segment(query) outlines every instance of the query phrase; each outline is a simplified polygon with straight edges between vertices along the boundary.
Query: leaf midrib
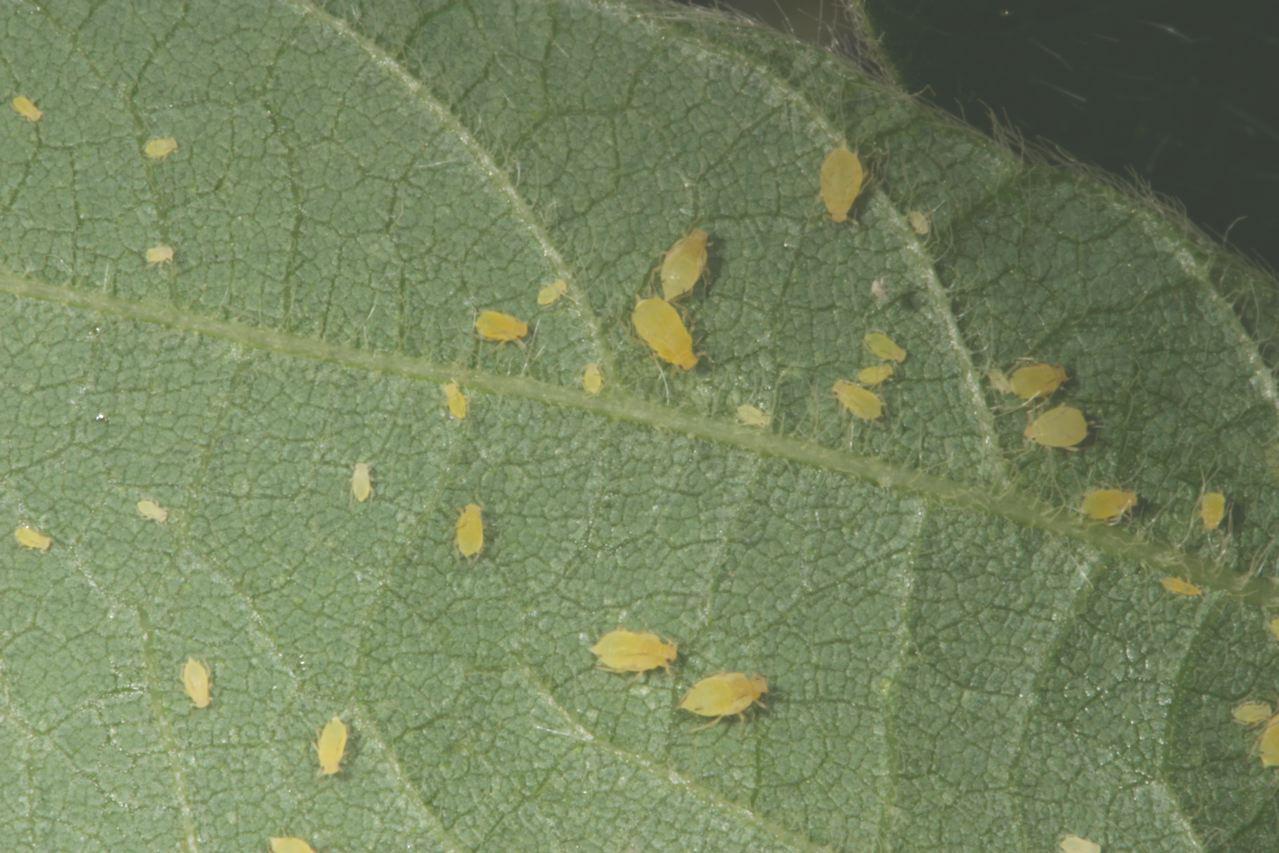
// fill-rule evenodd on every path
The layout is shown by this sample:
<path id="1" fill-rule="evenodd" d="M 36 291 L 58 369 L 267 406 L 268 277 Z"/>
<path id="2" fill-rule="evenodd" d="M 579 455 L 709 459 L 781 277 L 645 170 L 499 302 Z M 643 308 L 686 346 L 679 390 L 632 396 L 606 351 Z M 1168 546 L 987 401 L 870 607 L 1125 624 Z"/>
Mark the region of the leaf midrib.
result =
<path id="1" fill-rule="evenodd" d="M 1078 541 L 1109 556 L 1138 562 L 1160 572 L 1184 577 L 1211 589 L 1233 593 L 1249 603 L 1263 606 L 1279 599 L 1279 590 L 1272 579 L 1237 575 L 1229 567 L 1190 555 L 1166 544 L 1143 539 L 1124 528 L 1086 521 L 1066 508 L 1052 506 L 1014 489 L 995 490 L 991 485 L 965 483 L 798 438 L 738 425 L 734 422 L 659 405 L 642 398 L 610 390 L 600 396 L 523 376 L 501 375 L 460 365 L 442 364 L 402 354 L 362 350 L 276 330 L 179 311 L 175 306 L 149 302 L 130 302 L 108 294 L 50 284 L 0 269 L 0 293 L 198 335 L 252 349 L 333 365 L 348 369 L 427 382 L 459 381 L 470 390 L 568 408 L 613 420 L 674 432 L 729 447 L 867 481 L 886 489 L 1009 520 L 1022 526 Z"/>

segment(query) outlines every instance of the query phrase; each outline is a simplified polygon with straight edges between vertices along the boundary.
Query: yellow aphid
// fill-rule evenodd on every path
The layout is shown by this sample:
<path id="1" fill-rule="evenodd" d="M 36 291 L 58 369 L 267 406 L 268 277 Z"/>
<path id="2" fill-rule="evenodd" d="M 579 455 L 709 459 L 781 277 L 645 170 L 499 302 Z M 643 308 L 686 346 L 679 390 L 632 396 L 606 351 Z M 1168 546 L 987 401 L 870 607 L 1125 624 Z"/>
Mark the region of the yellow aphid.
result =
<path id="1" fill-rule="evenodd" d="M 339 773 L 345 752 L 348 735 L 348 729 L 344 722 L 338 717 L 334 716 L 324 725 L 314 746 L 316 750 L 321 769 L 321 774 L 327 776 Z"/>
<path id="2" fill-rule="evenodd" d="M 1091 519 L 1115 523 L 1130 509 L 1137 503 L 1137 496 L 1135 492 L 1117 489 L 1094 489 L 1085 493 L 1079 510 Z"/>
<path id="3" fill-rule="evenodd" d="M 1268 630 L 1274 639 L 1279 640 L 1279 617 L 1271 618 L 1267 625 Z"/>
<path id="4" fill-rule="evenodd" d="M 540 288 L 537 297 L 537 304 L 544 307 L 553 305 L 557 302 L 567 293 L 568 287 L 568 283 L 562 278 Z"/>
<path id="5" fill-rule="evenodd" d="M 899 363 L 906 361 L 907 352 L 886 334 L 882 332 L 875 331 L 866 334 L 862 340 L 868 351 L 876 357 L 886 361 L 891 361 Z"/>
<path id="6" fill-rule="evenodd" d="M 847 220 L 849 212 L 861 191 L 864 178 L 864 171 L 859 157 L 842 144 L 826 155 L 820 170 L 820 195 L 832 220 L 838 224 Z"/>
<path id="7" fill-rule="evenodd" d="M 584 369 L 582 377 L 582 384 L 583 388 L 588 394 L 595 395 L 600 393 L 604 384 L 604 380 L 602 371 L 599 365 L 594 363 L 589 363 Z"/>
<path id="8" fill-rule="evenodd" d="M 638 301 L 633 311 L 632 319 L 638 335 L 662 360 L 689 371 L 699 362 L 692 349 L 692 339 L 677 310 L 663 299 L 650 298 Z"/>
<path id="9" fill-rule="evenodd" d="M 358 502 L 367 501 L 373 494 L 371 475 L 371 467 L 368 462 L 355 463 L 351 477 L 350 488 L 352 497 Z"/>
<path id="10" fill-rule="evenodd" d="M 178 145 L 176 141 L 173 137 L 164 137 L 160 138 L 152 138 L 145 143 L 143 150 L 145 156 L 149 159 L 158 161 L 166 158 L 178 149 Z"/>
<path id="11" fill-rule="evenodd" d="M 481 506 L 471 502 L 465 506 L 459 516 L 455 528 L 455 545 L 460 553 L 467 558 L 473 557 L 482 551 L 484 544 L 484 526 Z"/>
<path id="12" fill-rule="evenodd" d="M 17 95 L 11 99 L 11 107 L 17 114 L 28 121 L 33 123 L 38 122 L 42 119 L 43 113 L 29 97 L 22 95 Z"/>
<path id="13" fill-rule="evenodd" d="M 1071 406 L 1061 405 L 1044 412 L 1027 426 L 1024 432 L 1026 438 L 1045 447 L 1073 449 L 1087 437 L 1087 423 L 1081 411 Z"/>
<path id="14" fill-rule="evenodd" d="M 1214 491 L 1204 493 L 1201 497 L 1199 505 L 1199 515 L 1205 529 L 1209 531 L 1216 530 L 1220 525 L 1225 516 L 1226 506 L 1226 501 L 1224 493 Z"/>
<path id="15" fill-rule="evenodd" d="M 865 386 L 874 387 L 879 385 L 891 378 L 894 374 L 894 368 L 892 364 L 881 364 L 860 369 L 857 374 L 857 381 Z"/>
<path id="16" fill-rule="evenodd" d="M 1020 367 L 1013 371 L 1009 380 L 1009 384 L 1012 393 L 1024 400 L 1050 397 L 1069 377 L 1062 366 L 1043 363 L 1035 363 Z"/>
<path id="17" fill-rule="evenodd" d="M 739 672 L 722 672 L 705 678 L 694 684 L 681 700 L 678 707 L 698 715 L 715 718 L 710 725 L 714 725 L 723 717 L 736 714 L 740 716 L 752 705 L 758 702 L 762 706 L 761 696 L 769 691 L 767 680 L 761 675 L 749 675 Z"/>
<path id="18" fill-rule="evenodd" d="M 669 672 L 669 665 L 677 658 L 678 648 L 674 642 L 664 641 L 658 635 L 648 632 L 634 632 L 619 628 L 604 635 L 590 650 L 599 659 L 601 667 L 612 672 L 644 672 L 661 666 Z"/>
<path id="19" fill-rule="evenodd" d="M 466 418 L 469 410 L 469 401 L 456 381 L 449 381 L 441 386 L 444 393 L 448 410 L 451 417 L 457 420 L 462 420 Z"/>
<path id="20" fill-rule="evenodd" d="M 737 420 L 743 425 L 760 428 L 768 428 L 771 424 L 771 415 L 756 407 L 750 404 L 742 404 L 737 407 L 736 412 Z"/>
<path id="21" fill-rule="evenodd" d="M 1279 765 L 1279 717 L 1271 717 L 1257 741 L 1257 748 L 1263 768 Z"/>
<path id="22" fill-rule="evenodd" d="M 676 241 L 666 253 L 661 266 L 660 275 L 664 299 L 672 301 L 691 291 L 705 270 L 708 256 L 707 249 L 708 233 L 700 228 L 694 228 L 688 235 Z"/>
<path id="23" fill-rule="evenodd" d="M 208 707 L 211 701 L 211 684 L 210 673 L 206 665 L 193 658 L 188 658 L 183 667 L 181 677 L 185 691 L 196 708 L 201 709 Z"/>
<path id="24" fill-rule="evenodd" d="M 1100 853 L 1101 849 L 1100 845 L 1088 839 L 1072 834 L 1062 835 L 1059 841 L 1059 849 L 1060 853 Z"/>
<path id="25" fill-rule="evenodd" d="M 51 548 L 53 541 L 50 536 L 32 527 L 24 525 L 15 528 L 15 538 L 19 545 L 25 548 L 46 552 Z"/>
<path id="26" fill-rule="evenodd" d="M 987 372 L 987 377 L 994 389 L 1004 394 L 1014 394 L 1010 379 L 1002 370 L 995 369 Z"/>
<path id="27" fill-rule="evenodd" d="M 1268 721 L 1272 715 L 1272 709 L 1269 703 L 1255 700 L 1248 700 L 1240 703 L 1232 709 L 1231 714 L 1234 721 L 1242 725 L 1251 726 L 1257 725 Z"/>
<path id="28" fill-rule="evenodd" d="M 142 499 L 137 502 L 136 507 L 138 513 L 142 518 L 159 523 L 166 523 L 168 516 L 168 510 L 152 500 L 148 499 Z"/>
<path id="29" fill-rule="evenodd" d="M 1160 582 L 1164 589 L 1170 593 L 1177 595 L 1191 597 L 1199 596 L 1203 594 L 1202 588 L 1195 584 L 1180 578 L 1170 577 L 1163 577 Z"/>
<path id="30" fill-rule="evenodd" d="M 497 342 L 510 342 L 520 340 L 528 334 L 528 324 L 513 315 L 497 311 L 485 310 L 480 312 L 475 321 L 475 328 L 478 334 L 486 340 Z"/>
<path id="31" fill-rule="evenodd" d="M 909 225 L 916 235 L 920 236 L 924 236 L 928 235 L 931 229 L 931 225 L 929 217 L 921 211 L 913 210 L 907 213 L 907 218 Z"/>
<path id="32" fill-rule="evenodd" d="M 271 853 L 315 853 L 314 848 L 307 842 L 301 838 L 293 837 L 270 837 L 269 841 Z"/>
<path id="33" fill-rule="evenodd" d="M 872 391 L 856 383 L 847 380 L 839 379 L 833 385 L 832 390 L 840 405 L 861 420 L 872 421 L 879 419 L 883 412 L 883 404 L 881 399 Z"/>
<path id="34" fill-rule="evenodd" d="M 155 265 L 172 262 L 174 256 L 174 252 L 173 248 L 167 245 L 156 245 L 146 249 L 145 258 L 148 265 Z"/>

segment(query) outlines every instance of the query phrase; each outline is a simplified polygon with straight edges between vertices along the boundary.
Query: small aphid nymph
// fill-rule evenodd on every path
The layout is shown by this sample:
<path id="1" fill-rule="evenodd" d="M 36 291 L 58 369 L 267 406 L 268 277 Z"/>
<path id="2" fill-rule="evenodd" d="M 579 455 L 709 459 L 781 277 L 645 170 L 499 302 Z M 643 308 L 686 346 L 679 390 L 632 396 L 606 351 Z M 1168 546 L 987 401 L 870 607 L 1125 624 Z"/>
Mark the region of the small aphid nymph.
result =
<path id="1" fill-rule="evenodd" d="M 484 546 L 484 525 L 481 506 L 471 502 L 464 507 L 457 520 L 455 527 L 455 546 L 464 558 L 470 558 L 479 554 Z"/>
<path id="2" fill-rule="evenodd" d="M 914 233 L 918 236 L 926 236 L 930 233 L 931 227 L 931 223 L 928 215 L 921 211 L 917 210 L 908 211 L 907 218 L 908 224 Z"/>
<path id="3" fill-rule="evenodd" d="M 986 375 L 992 387 L 997 391 L 1004 394 L 1013 394 L 1014 392 L 1009 377 L 1002 370 L 992 369 Z"/>
<path id="4" fill-rule="evenodd" d="M 864 170 L 858 155 L 842 144 L 828 152 L 822 163 L 820 171 L 820 195 L 832 221 L 839 223 L 845 222 L 852 207 L 861 192 L 864 179 Z"/>
<path id="5" fill-rule="evenodd" d="M 176 141 L 173 137 L 159 137 L 150 139 L 146 142 L 143 148 L 143 153 L 148 159 L 156 161 L 162 161 L 173 153 L 178 149 L 178 145 Z"/>
<path id="6" fill-rule="evenodd" d="M 1059 837 L 1059 849 L 1060 853 L 1100 853 L 1101 849 L 1100 845 L 1086 838 L 1072 834 L 1067 834 Z"/>
<path id="7" fill-rule="evenodd" d="M 511 314 L 489 310 L 485 310 L 480 312 L 475 321 L 475 328 L 480 337 L 487 341 L 500 342 L 511 342 L 520 340 L 528 334 L 528 324 Z"/>
<path id="8" fill-rule="evenodd" d="M 1226 512 L 1226 500 L 1223 493 L 1215 491 L 1203 493 L 1200 499 L 1199 506 L 1199 515 L 1205 530 L 1210 531 L 1216 530 L 1224 519 Z"/>
<path id="9" fill-rule="evenodd" d="M 691 337 L 678 311 L 663 299 L 651 298 L 638 301 L 631 315 L 637 334 L 659 358 L 684 370 L 691 370 L 698 362 L 698 357 L 693 353 Z"/>
<path id="10" fill-rule="evenodd" d="M 878 420 L 883 415 L 883 402 L 874 392 L 863 386 L 847 380 L 841 379 L 833 383 L 832 390 L 840 405 L 859 419 L 866 421 Z"/>
<path id="11" fill-rule="evenodd" d="M 746 426 L 765 429 L 771 425 L 771 415 L 755 406 L 748 404 L 740 404 L 735 411 L 738 422 Z"/>
<path id="12" fill-rule="evenodd" d="M 309 843 L 302 839 L 297 837 L 269 837 L 270 853 L 315 853 L 314 849 Z"/>
<path id="13" fill-rule="evenodd" d="M 1132 491 L 1117 489 L 1093 489 L 1084 494 L 1079 511 L 1091 519 L 1115 524 L 1137 503 L 1137 495 Z"/>
<path id="14" fill-rule="evenodd" d="M 865 335 L 863 339 L 864 346 L 873 355 L 881 360 L 902 363 L 907 359 L 907 352 L 884 332 L 874 331 Z"/>
<path id="15" fill-rule="evenodd" d="M 1275 640 L 1279 641 L 1279 617 L 1274 617 L 1269 620 L 1267 624 L 1267 629 L 1271 635 Z"/>
<path id="16" fill-rule="evenodd" d="M 447 408 L 451 417 L 456 420 L 463 420 L 467 417 L 469 410 L 469 400 L 461 390 L 459 384 L 455 381 L 451 381 L 440 386 L 445 396 Z"/>
<path id="17" fill-rule="evenodd" d="M 345 753 L 348 734 L 348 729 L 344 722 L 338 717 L 334 716 L 324 725 L 314 746 L 316 751 L 321 770 L 321 775 L 327 776 L 337 774 L 341 769 L 341 763 Z"/>
<path id="18" fill-rule="evenodd" d="M 680 701 L 679 708 L 701 716 L 715 718 L 706 727 L 716 724 L 725 716 L 738 715 L 740 719 L 746 710 L 757 703 L 763 706 L 760 696 L 768 692 L 768 682 L 763 676 L 746 674 L 739 672 L 722 672 L 707 677 L 695 683 Z"/>
<path id="19" fill-rule="evenodd" d="M 1279 717 L 1272 717 L 1266 724 L 1257 741 L 1256 748 L 1263 767 L 1271 767 L 1279 765 Z"/>
<path id="20" fill-rule="evenodd" d="M 542 307 L 547 307 L 553 305 L 557 302 L 567 293 L 568 287 L 567 281 L 560 279 L 540 287 L 537 297 L 537 304 Z"/>
<path id="21" fill-rule="evenodd" d="M 43 118 L 43 113 L 33 101 L 28 97 L 24 95 L 17 95 L 12 98 L 11 103 L 12 109 L 20 116 L 27 121 L 33 123 L 39 122 Z"/>
<path id="22" fill-rule="evenodd" d="M 861 384 L 870 387 L 876 387 L 894 376 L 895 367 L 891 364 L 879 364 L 860 369 L 857 374 L 857 381 Z"/>
<path id="23" fill-rule="evenodd" d="M 664 299 L 671 302 L 691 291 L 704 272 L 708 258 L 707 247 L 708 235 L 706 231 L 700 228 L 694 228 L 689 234 L 675 242 L 665 254 L 660 271 L 660 276 Z"/>
<path id="24" fill-rule="evenodd" d="M 169 511 L 164 507 L 152 500 L 148 499 L 140 499 L 136 505 L 136 509 L 139 515 L 144 519 L 162 524 L 166 522 L 168 517 Z"/>
<path id="25" fill-rule="evenodd" d="M 145 252 L 145 259 L 147 264 L 151 266 L 173 262 L 174 252 L 173 248 L 167 245 L 160 244 L 147 248 Z"/>
<path id="26" fill-rule="evenodd" d="M 582 377 L 582 386 L 586 393 L 592 395 L 598 395 L 602 390 L 604 383 L 604 379 L 602 371 L 599 365 L 595 363 L 589 363 L 584 369 Z"/>
<path id="27" fill-rule="evenodd" d="M 1175 595 L 1190 597 L 1202 596 L 1203 592 L 1202 588 L 1191 582 L 1180 578 L 1172 577 L 1165 577 L 1160 580 L 1161 584 L 1166 591 Z"/>
<path id="28" fill-rule="evenodd" d="M 1044 363 L 1034 363 L 1020 367 L 1013 371 L 1008 381 L 1012 393 L 1024 400 L 1049 397 L 1063 384 L 1068 380 L 1069 376 L 1062 366 Z"/>
<path id="29" fill-rule="evenodd" d="M 670 664 L 675 661 L 678 654 L 677 644 L 663 639 L 652 632 L 635 632 L 623 629 L 618 629 L 605 634 L 589 649 L 598 659 L 602 668 L 615 673 L 641 673 L 660 667 L 669 671 Z"/>
<path id="30" fill-rule="evenodd" d="M 351 495 L 355 501 L 361 503 L 366 501 L 373 495 L 373 489 L 371 475 L 371 467 L 369 463 L 361 462 L 355 464 L 351 475 L 350 486 Z"/>
<path id="31" fill-rule="evenodd" d="M 1232 708 L 1231 715 L 1233 720 L 1240 725 L 1253 726 L 1269 721 L 1273 713 L 1272 706 L 1268 702 L 1253 700 L 1245 700 Z"/>
<path id="32" fill-rule="evenodd" d="M 1023 435 L 1031 441 L 1045 447 L 1073 450 L 1087 437 L 1087 422 L 1079 409 L 1066 405 L 1061 405 L 1044 412 L 1027 426 Z"/>
<path id="33" fill-rule="evenodd" d="M 15 538 L 18 544 L 25 548 L 42 552 L 49 551 L 53 543 L 52 538 L 41 531 L 26 525 L 21 525 L 15 529 Z"/>
<path id="34" fill-rule="evenodd" d="M 208 707 L 211 701 L 211 679 L 209 670 L 205 664 L 193 658 L 189 658 L 183 666 L 181 676 L 184 689 L 194 706 L 198 709 L 203 709 Z"/>

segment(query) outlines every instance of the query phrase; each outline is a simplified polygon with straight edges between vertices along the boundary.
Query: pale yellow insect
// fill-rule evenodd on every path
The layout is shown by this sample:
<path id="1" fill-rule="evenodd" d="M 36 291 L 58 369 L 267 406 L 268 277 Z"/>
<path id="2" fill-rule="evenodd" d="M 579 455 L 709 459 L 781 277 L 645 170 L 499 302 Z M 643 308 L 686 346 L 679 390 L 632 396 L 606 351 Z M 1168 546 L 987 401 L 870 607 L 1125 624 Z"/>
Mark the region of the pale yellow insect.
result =
<path id="1" fill-rule="evenodd" d="M 1059 841 L 1059 849 L 1060 853 L 1100 853 L 1101 849 L 1100 845 L 1088 839 L 1072 834 L 1062 835 Z"/>
<path id="2" fill-rule="evenodd" d="M 481 506 L 471 502 L 465 506 L 459 516 L 455 526 L 455 546 L 462 555 L 467 558 L 473 557 L 482 551 L 484 544 L 484 525 Z"/>
<path id="3" fill-rule="evenodd" d="M 1087 437 L 1087 423 L 1081 411 L 1071 406 L 1061 405 L 1044 412 L 1027 426 L 1024 432 L 1026 438 L 1042 446 L 1072 450 Z"/>
<path id="4" fill-rule="evenodd" d="M 1224 519 L 1226 510 L 1226 500 L 1224 494 L 1216 491 L 1203 493 L 1199 503 L 1199 513 L 1204 529 L 1209 531 L 1216 530 Z"/>
<path id="5" fill-rule="evenodd" d="M 1279 716 L 1270 718 L 1257 741 L 1256 747 L 1263 767 L 1270 767 L 1279 765 Z"/>
<path id="6" fill-rule="evenodd" d="M 157 265 L 172 262 L 174 255 L 174 251 L 172 247 L 162 244 L 147 248 L 145 252 L 145 258 L 148 265 Z"/>
<path id="7" fill-rule="evenodd" d="M 622 673 L 631 672 L 640 673 L 662 666 L 669 673 L 670 663 L 675 662 L 678 652 L 677 644 L 663 639 L 652 632 L 635 632 L 623 629 L 618 629 L 605 634 L 589 649 L 599 660 L 601 667 L 611 672 Z"/>
<path id="8" fill-rule="evenodd" d="M 1020 367 L 1013 371 L 1008 381 L 1012 393 L 1024 400 L 1050 397 L 1069 377 L 1063 366 L 1044 363 L 1034 363 Z"/>
<path id="9" fill-rule="evenodd" d="M 269 841 L 271 853 L 315 853 L 314 849 L 309 843 L 302 839 L 297 837 L 270 837 Z"/>
<path id="10" fill-rule="evenodd" d="M 736 410 L 736 416 L 739 423 L 748 426 L 759 428 L 768 428 L 771 424 L 771 415 L 755 406 L 750 404 L 740 404 Z"/>
<path id="11" fill-rule="evenodd" d="M 861 191 L 864 179 L 864 170 L 858 155 L 842 144 L 828 152 L 822 163 L 820 171 L 820 195 L 831 219 L 838 224 L 847 220 L 849 212 Z"/>
<path id="12" fill-rule="evenodd" d="M 142 499 L 137 502 L 136 507 L 138 513 L 142 518 L 159 523 L 166 523 L 169 514 L 168 510 L 152 500 L 148 499 Z"/>
<path id="13" fill-rule="evenodd" d="M 463 420 L 467 417 L 469 410 L 469 400 L 461 390 L 459 384 L 453 380 L 441 386 L 446 399 L 446 403 L 450 416 L 457 420 Z"/>
<path id="14" fill-rule="evenodd" d="M 1279 641 L 1279 617 L 1276 617 L 1269 620 L 1267 627 L 1273 638 Z"/>
<path id="15" fill-rule="evenodd" d="M 904 362 L 907 357 L 907 352 L 885 333 L 877 331 L 873 331 L 864 335 L 863 342 L 867 350 L 876 357 L 886 361 L 891 361 L 899 363 Z"/>
<path id="16" fill-rule="evenodd" d="M 1132 491 L 1117 489 L 1093 489 L 1085 493 L 1079 510 L 1090 519 L 1116 523 L 1137 503 L 1137 495 Z"/>
<path id="17" fill-rule="evenodd" d="M 567 281 L 560 279 L 540 287 L 537 297 L 537 305 L 544 307 L 553 305 L 557 302 L 567 293 L 568 287 Z"/>
<path id="18" fill-rule="evenodd" d="M 919 236 L 926 236 L 930 233 L 931 227 L 931 223 L 928 215 L 918 210 L 908 211 L 907 218 L 909 225 L 914 233 Z"/>
<path id="19" fill-rule="evenodd" d="M 689 234 L 675 242 L 665 254 L 660 271 L 660 276 L 664 298 L 668 301 L 672 301 L 691 291 L 704 272 L 708 258 L 707 247 L 708 235 L 706 231 L 700 228 L 694 228 Z"/>
<path id="20" fill-rule="evenodd" d="M 15 538 L 19 545 L 25 548 L 46 552 L 51 548 L 53 541 L 51 537 L 41 531 L 26 525 L 21 525 L 15 529 Z"/>
<path id="21" fill-rule="evenodd" d="M 329 776 L 338 773 L 341 769 L 341 765 L 345 752 L 348 735 L 348 729 L 344 722 L 338 717 L 334 716 L 325 724 L 320 733 L 318 739 L 314 744 L 321 770 L 321 775 Z"/>
<path id="22" fill-rule="evenodd" d="M 211 701 L 211 679 L 209 670 L 205 664 L 193 658 L 188 658 L 182 669 L 181 677 L 185 691 L 195 707 L 201 709 L 208 707 Z"/>
<path id="23" fill-rule="evenodd" d="M 490 310 L 484 310 L 479 313 L 475 322 L 475 328 L 478 334 L 485 340 L 497 342 L 508 342 L 517 341 L 528 335 L 528 324 L 511 314 Z"/>
<path id="24" fill-rule="evenodd" d="M 893 377 L 895 368 L 892 364 L 882 364 L 863 368 L 858 371 L 857 376 L 857 381 L 862 384 L 869 387 L 875 387 L 883 383 Z"/>
<path id="25" fill-rule="evenodd" d="M 1163 577 L 1160 582 L 1164 589 L 1170 593 L 1177 595 L 1189 597 L 1199 596 L 1203 594 L 1202 588 L 1191 582 L 1180 578 L 1170 577 Z"/>
<path id="26" fill-rule="evenodd" d="M 1232 717 L 1235 722 L 1246 726 L 1254 726 L 1268 721 L 1271 717 L 1273 712 L 1269 703 L 1255 700 L 1246 700 L 1235 706 L 1231 712 Z"/>
<path id="27" fill-rule="evenodd" d="M 702 728 L 717 724 L 724 716 L 737 715 L 742 718 L 746 710 L 754 704 L 765 705 L 759 698 L 768 691 L 768 682 L 763 676 L 746 674 L 739 672 L 722 672 L 707 677 L 694 684 L 681 700 L 678 707 L 698 715 L 716 718 Z"/>
<path id="28" fill-rule="evenodd" d="M 355 464 L 351 475 L 350 486 L 351 495 L 358 502 L 365 502 L 373 495 L 373 489 L 371 475 L 371 467 L 369 463 L 361 462 Z"/>
<path id="29" fill-rule="evenodd" d="M 38 122 L 43 118 L 43 113 L 31 99 L 23 94 L 12 97 L 11 104 L 12 109 L 20 116 L 24 119 L 33 123 Z"/>
<path id="30" fill-rule="evenodd" d="M 172 137 L 158 137 L 150 139 L 146 142 L 143 148 L 144 155 L 149 159 L 158 161 L 163 160 L 179 149 L 176 140 Z"/>
<path id="31" fill-rule="evenodd" d="M 691 336 L 677 310 L 664 300 L 655 298 L 639 300 L 634 308 L 632 318 L 637 333 L 656 355 L 665 361 L 686 370 L 692 369 L 698 362 L 698 357 L 693 353 Z"/>
<path id="32" fill-rule="evenodd" d="M 833 384 L 832 390 L 836 398 L 842 407 L 861 420 L 872 421 L 879 419 L 883 413 L 883 402 L 874 392 L 856 383 L 841 378 Z"/>
<path id="33" fill-rule="evenodd" d="M 600 393 L 604 384 L 604 379 L 602 371 L 599 365 L 595 363 L 589 363 L 584 369 L 582 377 L 582 387 L 589 395 L 596 395 Z"/>

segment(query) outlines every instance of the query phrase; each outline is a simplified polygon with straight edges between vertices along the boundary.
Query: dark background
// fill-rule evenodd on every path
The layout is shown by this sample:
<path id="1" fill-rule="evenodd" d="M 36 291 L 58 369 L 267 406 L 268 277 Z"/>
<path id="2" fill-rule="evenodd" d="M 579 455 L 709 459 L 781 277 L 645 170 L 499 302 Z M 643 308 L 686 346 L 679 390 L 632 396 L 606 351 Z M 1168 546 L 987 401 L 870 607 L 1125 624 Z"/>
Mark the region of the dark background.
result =
<path id="1" fill-rule="evenodd" d="M 873 26 L 906 87 L 987 130 L 991 113 L 1032 141 L 1046 140 L 1081 160 L 1125 176 L 1134 176 L 1179 202 L 1199 227 L 1279 269 L 1279 19 L 1279 0 L 1227 0 L 1215 3 L 1162 0 L 866 0 Z M 848 44 L 848 21 L 836 0 L 696 0 L 702 4 L 732 7 L 806 40 L 837 49 Z"/>

